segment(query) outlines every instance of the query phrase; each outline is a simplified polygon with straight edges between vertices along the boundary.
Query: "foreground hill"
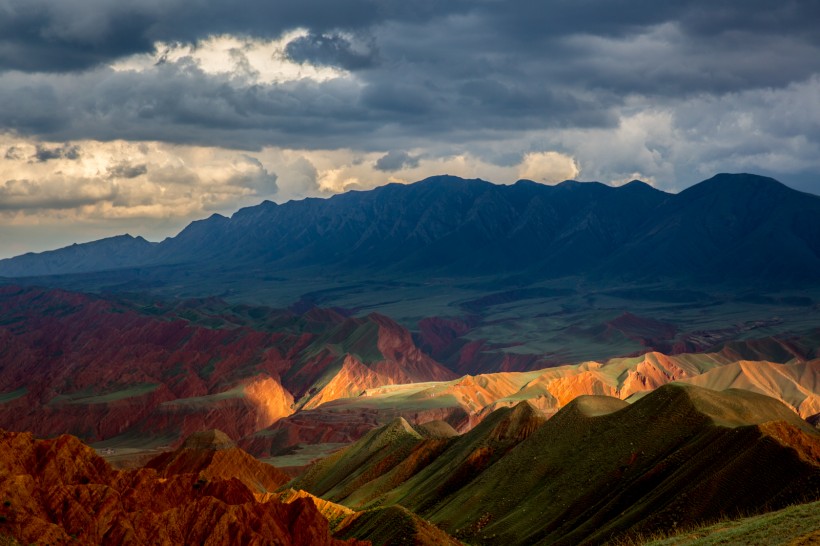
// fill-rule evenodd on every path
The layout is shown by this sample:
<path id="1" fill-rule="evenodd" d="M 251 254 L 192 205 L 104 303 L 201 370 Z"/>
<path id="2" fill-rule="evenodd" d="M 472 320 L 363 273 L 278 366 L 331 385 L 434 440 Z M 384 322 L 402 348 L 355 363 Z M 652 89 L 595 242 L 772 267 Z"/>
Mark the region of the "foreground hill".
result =
<path id="1" fill-rule="evenodd" d="M 212 461 L 172 472 L 166 465 L 161 473 L 152 468 L 117 472 L 75 437 L 63 436 L 50 440 L 35 440 L 29 433 L 0 432 L 0 498 L 4 499 L 0 512 L 0 535 L 10 536 L 24 543 L 79 544 L 200 544 L 251 545 L 271 544 L 312 546 L 317 545 L 367 544 L 354 540 L 344 541 L 331 538 L 328 522 L 310 499 L 301 498 L 285 504 L 258 490 L 260 484 L 246 476 L 222 475 L 214 461 L 217 454 L 224 462 L 237 454 L 220 455 L 215 446 L 198 444 L 173 457 Z M 280 485 L 276 480 L 267 485 Z M 261 468 L 267 466 L 254 461 Z"/>
<path id="2" fill-rule="evenodd" d="M 365 192 L 352 191 L 325 199 L 307 199 L 279 205 L 269 202 L 240 210 L 230 218 L 217 215 L 191 224 L 175 237 L 154 245 L 127 235 L 38 255 L 30 254 L 0 261 L 0 276 L 23 277 L 98 271 L 128 267 L 180 266 L 151 277 L 172 284 L 180 274 L 206 274 L 225 288 L 236 271 L 284 271 L 295 268 L 320 267 L 325 271 L 387 272 L 404 276 L 422 273 L 473 277 L 514 272 L 522 281 L 575 275 L 630 280 L 669 278 L 751 283 L 818 282 L 816 272 L 820 266 L 820 231 L 815 220 L 820 214 L 820 197 L 792 190 L 770 178 L 747 174 L 721 174 L 677 194 L 666 194 L 638 181 L 617 188 L 600 184 L 568 181 L 552 187 L 523 180 L 509 187 L 448 176 L 433 177 L 410 185 L 390 184 Z"/>
<path id="3" fill-rule="evenodd" d="M 472 431 L 433 450 L 422 436 L 398 421 L 332 457 L 317 463 L 295 484 L 354 507 L 402 505 L 470 544 L 596 544 L 621 535 L 642 534 L 710 521 L 727 514 L 756 513 L 820 497 L 820 435 L 780 402 L 759 394 L 736 390 L 718 392 L 698 387 L 670 384 L 657 389 L 631 405 L 606 397 L 582 397 L 574 400 L 546 422 L 538 420 L 528 405 L 499 410 Z M 373 441 L 384 434 L 395 435 L 398 430 L 410 455 L 385 459 L 384 442 Z"/>

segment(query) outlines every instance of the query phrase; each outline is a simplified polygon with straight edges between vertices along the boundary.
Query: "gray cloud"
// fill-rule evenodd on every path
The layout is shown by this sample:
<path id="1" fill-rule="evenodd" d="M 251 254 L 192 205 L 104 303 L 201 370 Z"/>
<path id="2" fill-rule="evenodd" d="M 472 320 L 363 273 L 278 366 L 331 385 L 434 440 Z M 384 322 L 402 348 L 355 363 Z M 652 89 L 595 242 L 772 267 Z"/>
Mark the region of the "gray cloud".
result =
<path id="1" fill-rule="evenodd" d="M 387 172 L 399 170 L 406 167 L 411 168 L 417 167 L 419 164 L 419 157 L 411 155 L 404 151 L 390 151 L 375 162 L 375 168 L 378 170 Z"/>
<path id="2" fill-rule="evenodd" d="M 258 159 L 248 155 L 243 155 L 243 164 L 237 165 L 238 173 L 226 182 L 227 184 L 245 188 L 252 189 L 255 195 L 262 197 L 268 197 L 272 196 L 278 192 L 277 174 L 269 171 Z"/>
<path id="3" fill-rule="evenodd" d="M 51 160 L 60 159 L 77 160 L 80 156 L 80 150 L 79 146 L 66 143 L 63 146 L 51 147 L 44 145 L 37 145 L 31 161 L 42 162 L 46 162 Z"/>
<path id="4" fill-rule="evenodd" d="M 132 179 L 138 177 L 147 173 L 148 171 L 147 165 L 143 164 L 131 164 L 126 162 L 122 162 L 108 169 L 107 174 L 107 178 Z"/>
<path id="5" fill-rule="evenodd" d="M 154 41 L 191 42 L 210 35 L 230 33 L 263 37 L 277 37 L 284 31 L 299 27 L 309 28 L 320 34 L 338 29 L 354 30 L 364 29 L 389 20 L 421 21 L 464 10 L 470 4 L 465 0 L 452 0 L 446 3 L 424 0 L 408 5 L 400 0 L 315 0 L 308 3 L 300 0 L 245 0 L 239 4 L 228 0 L 126 0 L 115 2 L 104 0 L 0 0 L 0 68 L 29 71 L 63 72 L 87 69 L 130 54 L 152 52 Z"/>
<path id="6" fill-rule="evenodd" d="M 116 195 L 116 189 L 109 186 L 100 188 L 94 181 L 76 180 L 77 184 L 70 187 L 57 180 L 56 184 L 51 181 L 20 179 L 11 179 L 0 184 L 0 211 L 31 211 L 54 210 L 66 210 L 110 200 Z"/>
<path id="7" fill-rule="evenodd" d="M 296 62 L 306 62 L 316 65 L 335 66 L 350 70 L 355 70 L 370 67 L 376 63 L 377 54 L 369 43 L 356 43 L 346 36 L 335 33 L 318 34 L 313 33 L 297 38 L 286 45 L 286 54 Z"/>
<path id="8" fill-rule="evenodd" d="M 7 148 L 7 149 L 4 155 L 4 159 L 9 160 L 20 160 L 25 159 L 26 155 L 25 156 L 25 151 L 21 148 L 17 146 L 11 146 Z"/>

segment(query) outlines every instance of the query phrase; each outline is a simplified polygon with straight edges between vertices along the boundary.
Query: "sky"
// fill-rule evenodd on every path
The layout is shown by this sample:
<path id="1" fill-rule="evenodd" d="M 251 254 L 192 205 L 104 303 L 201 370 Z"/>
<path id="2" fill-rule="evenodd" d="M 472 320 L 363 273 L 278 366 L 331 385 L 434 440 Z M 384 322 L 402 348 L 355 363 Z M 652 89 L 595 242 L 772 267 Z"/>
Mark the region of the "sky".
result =
<path id="1" fill-rule="evenodd" d="M 666 191 L 678 191 L 720 172 L 751 172 L 772 176 L 798 190 L 820 193 L 820 1 L 682 0 L 671 2 L 635 0 L 153 0 L 0 0 L 0 258 L 126 233 L 157 241 L 175 234 L 190 221 L 270 200 L 279 202 L 449 174 L 511 184 L 522 177 L 551 185 L 566 179 L 595 180 L 616 185 L 638 178 Z"/>

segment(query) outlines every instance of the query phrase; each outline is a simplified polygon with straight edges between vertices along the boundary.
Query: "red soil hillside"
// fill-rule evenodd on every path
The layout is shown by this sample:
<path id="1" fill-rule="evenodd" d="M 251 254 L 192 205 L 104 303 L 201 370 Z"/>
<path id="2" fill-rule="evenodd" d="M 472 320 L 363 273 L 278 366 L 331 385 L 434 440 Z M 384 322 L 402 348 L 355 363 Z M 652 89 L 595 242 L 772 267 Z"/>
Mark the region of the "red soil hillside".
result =
<path id="1" fill-rule="evenodd" d="M 200 479 L 208 480 L 219 479 L 226 480 L 237 479 L 246 485 L 252 492 L 261 493 L 275 490 L 291 480 L 288 475 L 272 466 L 261 462 L 240 449 L 222 431 L 213 430 L 196 433 L 188 437 L 179 449 L 161 454 L 147 463 L 144 467 L 155 469 L 160 477 L 166 478 L 178 474 L 197 474 Z"/>
<path id="2" fill-rule="evenodd" d="M 169 303 L 114 300 L 63 291 L 0 286 L 0 426 L 48 436 L 68 432 L 89 440 L 101 440 L 120 435 L 181 437 L 201 429 L 219 428 L 235 439 L 252 434 L 293 413 L 297 408 L 356 394 L 374 385 L 452 379 L 454 375 L 418 350 L 408 331 L 384 316 L 349 318 L 332 311 L 311 310 L 302 315 L 264 308 L 232 307 L 218 300 Z"/>
<path id="3" fill-rule="evenodd" d="M 75 437 L 64 435 L 52 440 L 35 440 L 30 433 L 0 432 L 0 532 L 24 543 L 121 544 L 184 544 L 255 545 L 272 544 L 312 546 L 319 545 L 366 544 L 355 540 L 343 541 L 331 538 L 328 523 L 308 498 L 302 498 L 286 504 L 254 491 L 240 479 L 193 473 L 166 473 L 163 477 L 153 468 L 117 472 Z"/>

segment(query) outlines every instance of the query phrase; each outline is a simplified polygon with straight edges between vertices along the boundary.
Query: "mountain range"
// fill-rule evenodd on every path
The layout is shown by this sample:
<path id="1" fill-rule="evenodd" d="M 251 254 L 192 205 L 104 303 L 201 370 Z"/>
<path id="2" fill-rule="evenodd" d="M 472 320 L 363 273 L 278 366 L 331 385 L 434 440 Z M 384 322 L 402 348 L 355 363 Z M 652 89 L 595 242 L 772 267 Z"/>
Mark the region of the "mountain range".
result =
<path id="1" fill-rule="evenodd" d="M 567 181 L 553 187 L 524 180 L 508 186 L 441 175 L 412 184 L 391 184 L 367 191 L 352 191 L 325 199 L 310 198 L 278 205 L 269 201 L 241 210 L 229 218 L 217 214 L 191 224 L 176 236 L 157 244 L 126 235 L 38 254 L 29 254 L 0 261 L 0 276 L 23 277 L 98 272 L 115 269 L 171 267 L 166 275 L 178 275 L 180 270 L 226 276 L 235 270 L 272 273 L 314 267 L 337 272 L 374 271 L 401 276 L 415 274 L 476 277 L 498 274 L 514 275 L 524 281 L 580 275 L 597 279 L 645 280 L 673 278 L 715 282 L 816 282 L 820 259 L 820 197 L 795 191 L 772 179 L 750 174 L 721 174 L 676 194 L 665 193 L 637 180 L 619 187 Z"/>

